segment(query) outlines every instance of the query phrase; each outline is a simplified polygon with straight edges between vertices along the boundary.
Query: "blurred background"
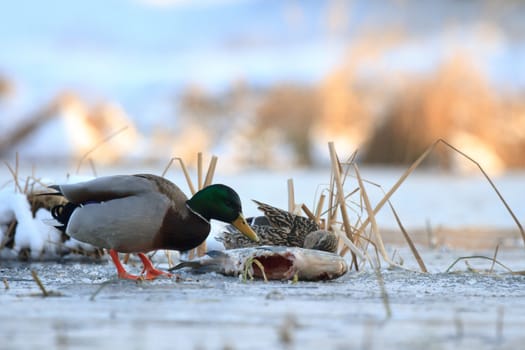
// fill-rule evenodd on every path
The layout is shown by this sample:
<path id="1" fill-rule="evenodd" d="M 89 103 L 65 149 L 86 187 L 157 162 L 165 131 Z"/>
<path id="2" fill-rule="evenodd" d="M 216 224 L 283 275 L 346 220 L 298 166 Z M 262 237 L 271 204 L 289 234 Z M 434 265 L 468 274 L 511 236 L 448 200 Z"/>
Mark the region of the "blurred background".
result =
<path id="1" fill-rule="evenodd" d="M 320 167 L 329 164 L 327 141 L 335 141 L 338 152 L 349 155 L 358 148 L 361 163 L 400 165 L 409 164 L 438 138 L 442 137 L 476 159 L 491 173 L 525 167 L 525 2 L 508 0 L 503 2 L 461 0 L 423 1 L 347 1 L 167 0 L 97 0 L 78 2 L 61 0 L 35 1 L 23 0 L 3 3 L 0 13 L 0 158 L 13 160 L 16 151 L 23 161 L 74 163 L 88 154 L 95 164 L 163 163 L 175 156 L 193 160 L 197 151 L 213 153 L 230 169 Z M 464 171 L 465 162 L 444 148 L 438 148 L 425 164 L 455 171 Z"/>

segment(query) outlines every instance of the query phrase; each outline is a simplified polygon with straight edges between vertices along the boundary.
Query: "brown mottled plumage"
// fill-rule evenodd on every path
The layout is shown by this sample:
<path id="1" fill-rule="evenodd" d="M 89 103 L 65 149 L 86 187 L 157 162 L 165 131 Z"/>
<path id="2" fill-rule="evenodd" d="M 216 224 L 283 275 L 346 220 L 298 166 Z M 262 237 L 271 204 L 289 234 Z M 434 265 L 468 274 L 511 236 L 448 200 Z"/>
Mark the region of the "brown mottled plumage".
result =
<path id="1" fill-rule="evenodd" d="M 249 241 L 242 236 L 239 231 L 230 225 L 227 226 L 225 231 L 217 239 L 223 243 L 226 249 L 230 249 L 252 247 L 262 245 L 297 247 L 335 252 L 337 248 L 338 239 L 332 232 L 321 230 L 317 224 L 308 218 L 289 213 L 289 212 L 258 201 L 253 200 L 264 214 L 264 216 L 249 218 L 247 220 L 260 239 L 257 243 Z"/>
<path id="2" fill-rule="evenodd" d="M 303 248 L 310 249 L 315 249 L 330 252 L 336 252 L 338 247 L 338 239 L 334 233 L 326 230 L 318 230 L 307 234 L 304 241 Z"/>

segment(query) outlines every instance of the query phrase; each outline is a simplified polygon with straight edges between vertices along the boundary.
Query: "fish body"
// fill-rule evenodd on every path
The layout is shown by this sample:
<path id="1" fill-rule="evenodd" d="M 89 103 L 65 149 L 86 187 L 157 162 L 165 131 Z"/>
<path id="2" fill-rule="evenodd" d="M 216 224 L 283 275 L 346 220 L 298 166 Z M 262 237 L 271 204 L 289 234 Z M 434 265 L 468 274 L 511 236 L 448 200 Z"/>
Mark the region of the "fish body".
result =
<path id="1" fill-rule="evenodd" d="M 171 270 L 188 267 L 197 272 L 216 272 L 228 276 L 238 276 L 244 274 L 247 270 L 254 278 L 264 278 L 264 276 L 269 280 L 292 280 L 296 278 L 303 281 L 333 280 L 343 275 L 348 271 L 348 266 L 344 258 L 336 254 L 322 251 L 297 247 L 273 246 L 254 247 L 233 249 L 222 251 L 211 251 L 201 258 L 195 260 L 182 262 Z M 259 263 L 263 266 L 264 274 L 258 264 Z"/>

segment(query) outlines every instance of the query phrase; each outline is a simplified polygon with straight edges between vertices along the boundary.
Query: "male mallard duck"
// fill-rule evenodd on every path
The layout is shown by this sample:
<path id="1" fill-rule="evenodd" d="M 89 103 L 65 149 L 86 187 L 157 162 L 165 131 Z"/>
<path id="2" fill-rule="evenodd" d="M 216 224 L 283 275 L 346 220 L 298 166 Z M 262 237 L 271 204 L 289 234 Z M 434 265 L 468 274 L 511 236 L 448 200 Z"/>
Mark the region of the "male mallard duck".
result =
<path id="1" fill-rule="evenodd" d="M 252 242 L 242 236 L 238 230 L 231 226 L 227 226 L 225 231 L 217 239 L 223 243 L 226 249 L 251 247 L 263 245 L 298 247 L 335 252 L 337 249 L 338 240 L 334 233 L 324 230 L 320 230 L 319 226 L 313 221 L 308 218 L 292 214 L 287 211 L 254 200 L 258 207 L 265 215 L 247 219 L 252 228 L 260 239 L 257 243 Z"/>
<path id="2" fill-rule="evenodd" d="M 139 175 L 121 175 L 102 177 L 86 182 L 72 184 L 49 186 L 67 199 L 68 203 L 53 207 L 51 212 L 54 218 L 63 225 L 58 228 L 64 230 L 66 234 L 78 240 L 102 248 L 107 248 L 121 278 L 135 279 L 140 278 L 126 272 L 118 257 L 118 252 L 129 253 L 137 253 L 144 265 L 145 279 L 153 279 L 159 275 L 170 275 L 154 268 L 143 252 L 160 249 L 170 249 L 184 251 L 194 248 L 204 241 L 210 232 L 210 218 L 230 223 L 250 239 L 257 241 L 257 235 L 246 222 L 242 213 L 240 199 L 237 193 L 228 186 L 217 184 L 206 187 L 198 192 L 190 199 L 173 183 L 161 177 L 149 174 Z"/>

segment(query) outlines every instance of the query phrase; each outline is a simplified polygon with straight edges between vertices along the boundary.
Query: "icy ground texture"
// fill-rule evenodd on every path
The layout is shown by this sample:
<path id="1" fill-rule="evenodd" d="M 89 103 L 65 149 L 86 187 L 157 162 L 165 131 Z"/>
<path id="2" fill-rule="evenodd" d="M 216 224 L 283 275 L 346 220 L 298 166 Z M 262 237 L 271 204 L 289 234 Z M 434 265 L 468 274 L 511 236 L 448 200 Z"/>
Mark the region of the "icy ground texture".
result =
<path id="1" fill-rule="evenodd" d="M 140 283 L 116 280 L 114 268 L 110 263 L 38 263 L 28 264 L 12 261 L 1 263 L 0 279 L 7 281 L 10 289 L 0 288 L 2 349 L 66 348 L 195 349 L 398 349 L 519 349 L 525 339 L 523 328 L 525 321 L 525 276 L 505 274 L 500 270 L 497 274 L 468 273 L 465 264 L 458 264 L 456 272 L 423 274 L 401 270 L 382 270 L 392 316 L 387 318 L 382 296 L 375 273 L 368 269 L 363 272 L 352 272 L 337 280 L 328 283 L 244 282 L 238 279 L 211 274 L 193 276 L 183 272 L 181 281 L 166 279 Z M 435 271 L 443 271 L 458 255 L 457 251 L 422 251 L 428 265 Z M 523 269 L 523 251 L 500 251 L 500 259 L 515 269 Z M 62 293 L 61 297 L 43 298 L 31 276 L 30 270 L 35 270 L 47 289 Z M 490 265 L 483 262 L 471 261 L 471 266 L 482 268 Z"/>

